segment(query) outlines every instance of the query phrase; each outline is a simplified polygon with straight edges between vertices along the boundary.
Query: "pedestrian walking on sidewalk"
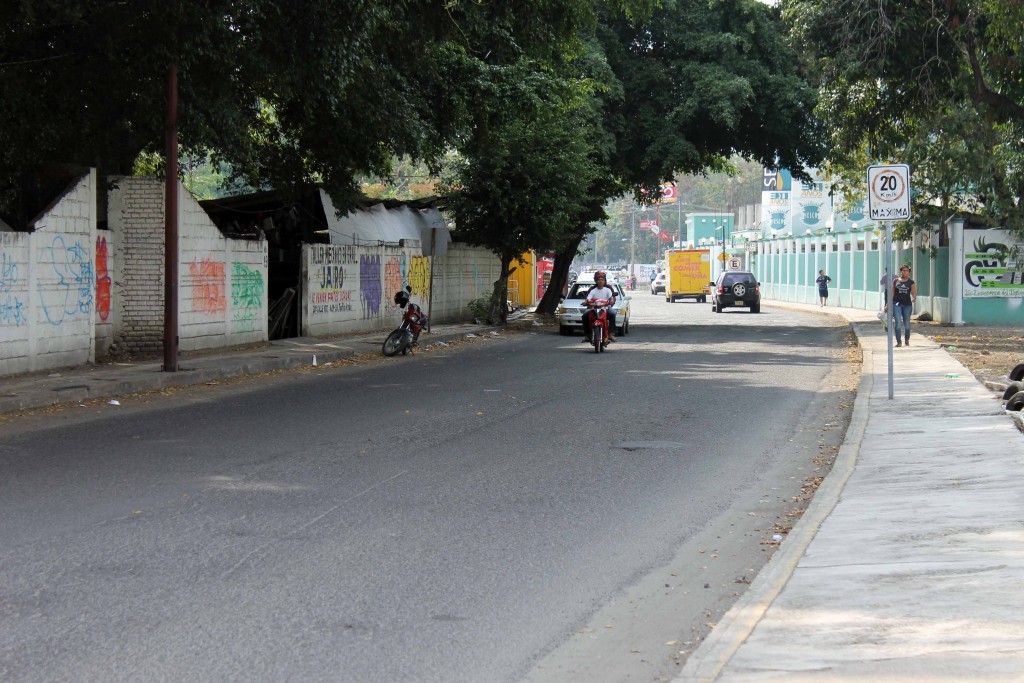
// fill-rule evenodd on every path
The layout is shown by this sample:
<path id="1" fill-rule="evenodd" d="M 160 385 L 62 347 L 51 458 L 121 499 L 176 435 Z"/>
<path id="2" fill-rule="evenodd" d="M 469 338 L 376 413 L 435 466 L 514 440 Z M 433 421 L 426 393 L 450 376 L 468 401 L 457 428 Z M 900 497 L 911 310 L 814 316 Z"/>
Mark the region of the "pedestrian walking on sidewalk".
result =
<path id="1" fill-rule="evenodd" d="M 908 263 L 900 267 L 900 277 L 894 280 L 892 288 L 892 298 L 894 309 L 894 324 L 895 346 L 909 345 L 910 323 L 913 307 L 917 297 L 916 283 L 911 277 L 911 269 Z M 899 342 L 902 329 L 903 343 Z"/>
<path id="2" fill-rule="evenodd" d="M 825 274 L 824 270 L 819 270 L 819 274 L 815 281 L 818 287 L 819 303 L 820 306 L 826 306 L 828 297 L 828 285 L 832 279 Z"/>

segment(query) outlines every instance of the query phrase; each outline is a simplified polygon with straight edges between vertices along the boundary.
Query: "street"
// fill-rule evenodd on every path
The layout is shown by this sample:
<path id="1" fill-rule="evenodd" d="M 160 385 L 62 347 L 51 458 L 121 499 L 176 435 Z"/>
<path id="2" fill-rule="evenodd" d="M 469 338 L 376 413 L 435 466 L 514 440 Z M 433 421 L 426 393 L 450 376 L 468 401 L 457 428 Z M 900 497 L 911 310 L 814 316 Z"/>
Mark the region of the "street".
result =
<path id="1" fill-rule="evenodd" d="M 708 304 L 672 303 L 637 290 L 629 332 L 601 356 L 550 327 L 360 364 L 327 367 L 172 393 L 94 411 L 54 410 L 5 425 L 0 444 L 0 676 L 5 680 L 611 681 L 669 679 L 771 554 L 770 542 L 807 498 L 803 488 L 843 439 L 853 385 L 846 326 L 824 316 L 767 307 L 758 316 L 737 308 L 713 315 Z"/>

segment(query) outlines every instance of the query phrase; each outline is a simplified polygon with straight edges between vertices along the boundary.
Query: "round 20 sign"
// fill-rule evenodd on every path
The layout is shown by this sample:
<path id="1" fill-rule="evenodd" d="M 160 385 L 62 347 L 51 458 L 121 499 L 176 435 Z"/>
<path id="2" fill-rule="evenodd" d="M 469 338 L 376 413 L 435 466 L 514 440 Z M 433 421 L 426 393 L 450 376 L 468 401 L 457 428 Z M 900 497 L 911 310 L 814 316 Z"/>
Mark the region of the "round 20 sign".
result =
<path id="1" fill-rule="evenodd" d="M 869 219 L 876 221 L 901 221 L 910 219 L 910 170 L 908 165 L 891 165 L 869 166 L 867 174 Z"/>

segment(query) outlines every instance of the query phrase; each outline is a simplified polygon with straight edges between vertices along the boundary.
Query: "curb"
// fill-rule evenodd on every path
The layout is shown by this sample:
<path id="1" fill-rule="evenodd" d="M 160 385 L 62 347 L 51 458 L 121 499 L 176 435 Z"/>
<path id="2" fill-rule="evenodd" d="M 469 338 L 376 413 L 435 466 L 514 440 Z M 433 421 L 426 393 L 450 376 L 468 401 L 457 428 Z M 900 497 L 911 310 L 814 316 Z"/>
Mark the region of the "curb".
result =
<path id="1" fill-rule="evenodd" d="M 105 399 L 132 394 L 178 387 L 187 387 L 207 382 L 312 366 L 313 351 L 277 348 L 260 353 L 214 354 L 179 359 L 179 371 L 172 373 L 162 372 L 162 361 L 152 361 L 119 369 L 103 366 L 73 368 L 65 377 L 67 386 L 60 386 L 46 390 L 38 388 L 24 393 L 6 393 L 0 379 L 0 415 L 92 400 Z M 325 341 L 324 346 L 316 346 L 315 353 L 318 365 L 351 358 L 362 353 L 355 348 Z M 424 345 L 457 340 L 468 336 L 465 332 L 444 333 L 439 332 L 424 340 Z M 485 327 L 472 333 L 478 336 L 490 335 L 491 331 L 501 333 L 499 328 Z M 365 336 L 340 341 L 357 342 L 370 340 Z M 385 332 L 380 334 L 380 342 L 386 336 Z M 380 346 L 376 342 L 375 349 L 379 354 Z M 46 375 L 40 379 L 49 379 L 54 375 Z"/>

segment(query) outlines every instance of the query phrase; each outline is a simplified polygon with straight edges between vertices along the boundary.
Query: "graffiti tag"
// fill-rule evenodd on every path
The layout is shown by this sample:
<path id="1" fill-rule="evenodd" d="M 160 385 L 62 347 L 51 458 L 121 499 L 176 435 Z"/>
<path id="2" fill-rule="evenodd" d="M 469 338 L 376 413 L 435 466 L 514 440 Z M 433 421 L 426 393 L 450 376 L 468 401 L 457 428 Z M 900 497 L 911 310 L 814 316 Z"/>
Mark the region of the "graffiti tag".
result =
<path id="1" fill-rule="evenodd" d="M 112 282 L 108 272 L 108 246 L 105 236 L 98 236 L 96 242 L 96 302 L 97 312 L 101 320 L 106 321 L 109 316 L 111 301 L 111 286 Z"/>
<path id="2" fill-rule="evenodd" d="M 51 297 L 47 297 L 43 291 L 40 292 L 41 306 L 47 321 L 52 325 L 61 325 L 66 318 L 92 313 L 95 287 L 92 263 L 87 251 L 80 242 L 75 242 L 69 246 L 61 235 L 56 235 L 49 248 L 50 262 L 56 278 L 55 291 Z"/>
<path id="3" fill-rule="evenodd" d="M 234 262 L 232 278 L 232 306 L 234 310 L 234 320 L 255 320 L 261 315 L 265 289 L 261 273 L 240 262 Z"/>
<path id="4" fill-rule="evenodd" d="M 192 261 L 189 268 L 192 281 L 192 307 L 194 312 L 206 315 L 223 315 L 227 307 L 225 291 L 225 263 L 204 258 L 201 262 Z"/>
<path id="5" fill-rule="evenodd" d="M 381 283 L 381 257 L 374 255 L 362 255 L 360 259 L 360 297 L 362 304 L 362 318 L 366 319 L 379 316 L 382 296 Z"/>

